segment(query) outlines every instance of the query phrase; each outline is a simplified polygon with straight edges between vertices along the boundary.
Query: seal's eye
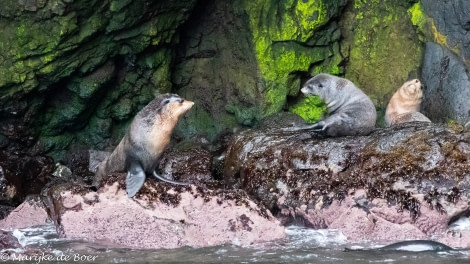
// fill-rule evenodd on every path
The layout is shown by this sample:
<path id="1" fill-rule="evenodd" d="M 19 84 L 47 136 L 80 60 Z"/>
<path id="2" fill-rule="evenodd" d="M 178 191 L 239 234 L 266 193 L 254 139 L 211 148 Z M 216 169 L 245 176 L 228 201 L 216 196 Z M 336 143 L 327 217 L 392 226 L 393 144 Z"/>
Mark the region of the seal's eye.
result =
<path id="1" fill-rule="evenodd" d="M 162 104 L 165 105 L 167 105 L 170 101 L 171 100 L 167 99 L 165 100 L 164 100 Z"/>
<path id="2" fill-rule="evenodd" d="M 323 86 L 320 82 L 318 85 L 319 88 L 323 88 Z"/>

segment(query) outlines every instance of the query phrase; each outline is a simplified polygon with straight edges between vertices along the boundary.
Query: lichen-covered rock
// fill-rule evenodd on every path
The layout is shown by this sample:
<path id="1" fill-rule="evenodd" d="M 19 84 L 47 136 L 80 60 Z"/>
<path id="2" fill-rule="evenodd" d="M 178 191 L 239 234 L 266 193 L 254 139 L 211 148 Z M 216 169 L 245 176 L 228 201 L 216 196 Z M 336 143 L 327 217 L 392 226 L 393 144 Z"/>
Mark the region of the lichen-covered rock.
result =
<path id="1" fill-rule="evenodd" d="M 285 238 L 284 227 L 267 211 L 262 209 L 255 204 L 242 192 L 221 192 L 199 189 L 193 186 L 182 189 L 162 188 L 163 183 L 158 183 L 155 187 L 147 186 L 152 189 L 154 193 L 159 192 L 160 197 L 167 200 L 155 200 L 150 196 L 142 195 L 136 199 L 129 199 L 124 189 L 120 188 L 118 183 L 106 186 L 98 193 L 73 194 L 70 190 L 57 193 L 58 197 L 56 207 L 61 207 L 60 222 L 60 229 L 65 237 L 106 241 L 119 245 L 134 248 L 177 248 L 185 246 L 200 247 L 232 243 L 236 245 L 245 245 Z"/>
<path id="2" fill-rule="evenodd" d="M 266 129 L 262 131 L 248 130 L 235 135 L 226 156 L 224 177 L 227 183 L 245 190 L 273 212 L 275 216 L 289 216 L 283 222 L 294 221 L 317 228 L 331 228 L 351 224 L 351 238 L 367 239 L 367 232 L 358 234 L 364 227 L 339 219 L 340 215 L 351 213 L 354 206 L 362 210 L 367 217 L 377 216 L 386 227 L 386 222 L 397 224 L 408 223 L 413 230 L 416 238 L 442 233 L 452 217 L 468 208 L 467 200 L 470 178 L 470 132 L 455 131 L 443 125 L 408 123 L 385 129 L 378 129 L 368 136 L 354 137 L 324 138 L 313 132 L 289 132 L 276 129 Z M 360 189 L 364 190 L 363 195 L 352 200 L 350 204 L 342 203 Z M 372 225 L 375 221 L 371 218 L 368 222 L 363 224 Z M 371 239 L 379 238 L 371 233 Z"/>
<path id="3" fill-rule="evenodd" d="M 348 58 L 345 77 L 353 82 L 369 96 L 379 110 L 378 125 L 384 125 L 382 117 L 389 100 L 396 90 L 410 77 L 418 78 L 418 71 L 424 51 L 411 22 L 407 10 L 411 5 L 410 1 L 397 1 L 391 0 L 381 1 L 368 0 L 364 1 L 350 1 L 340 20 L 341 32 L 343 39 L 341 43 L 341 50 L 343 55 Z"/>
<path id="4" fill-rule="evenodd" d="M 0 51 L 0 115 L 2 122 L 0 129 L 0 138 L 10 145 L 19 144 L 23 147 L 39 146 L 57 159 L 62 159 L 68 149 L 78 145 L 94 145 L 100 148 L 105 148 L 119 131 L 123 131 L 127 121 L 158 92 L 168 92 L 171 88 L 169 67 L 172 59 L 171 51 L 165 45 L 173 43 L 176 30 L 188 17 L 196 1 L 192 0 L 172 2 L 132 0 L 127 1 L 13 1 L 5 4 L 0 13 L 1 40 Z"/>
<path id="5" fill-rule="evenodd" d="M 470 11 L 470 2 L 465 0 L 454 0 L 442 2 L 438 2 L 431 0 L 421 0 L 410 9 L 413 23 L 419 28 L 423 41 L 430 41 L 446 47 L 456 53 L 462 56 L 466 61 L 470 60 L 470 36 L 468 33 L 470 30 L 470 19 L 468 15 Z"/>
<path id="6" fill-rule="evenodd" d="M 422 71 L 425 88 L 422 105 L 423 111 L 433 122 L 443 122 L 456 121 L 462 124 L 465 124 L 470 121 L 470 76 L 468 66 L 453 52 L 444 46 L 430 42 L 429 41 L 426 45 L 426 51 Z"/>
<path id="7" fill-rule="evenodd" d="M 338 18 L 347 1 L 343 0 L 339 1 L 314 0 L 310 1 L 295 1 L 291 0 L 275 2 L 260 0 L 258 1 L 242 1 L 241 5 L 248 15 L 249 25 L 252 32 L 252 44 L 261 76 L 260 89 L 264 90 L 263 97 L 263 116 L 272 114 L 282 109 L 286 101 L 286 96 L 296 96 L 300 88 L 302 79 L 309 75 L 324 72 L 335 74 L 343 73 L 342 65 L 343 60 L 339 48 L 339 41 L 341 34 L 338 24 L 333 18 Z"/>
<path id="8" fill-rule="evenodd" d="M 197 24 L 188 22 L 182 31 L 181 44 L 178 48 L 177 63 L 173 80 L 176 85 L 176 90 L 185 97 L 193 99 L 196 103 L 194 108 L 176 129 L 187 137 L 197 133 L 207 136 L 211 141 L 221 130 L 238 126 L 255 126 L 264 117 L 275 113 L 283 109 L 288 96 L 297 96 L 303 78 L 309 74 L 326 71 L 338 74 L 342 72 L 341 66 L 342 58 L 339 51 L 339 43 L 340 34 L 337 23 L 332 19 L 338 16 L 346 0 L 333 2 L 321 0 L 309 1 L 289 1 L 273 2 L 262 0 L 250 1 L 209 1 L 195 9 L 189 21 L 198 20 Z M 318 119 L 325 107 L 318 102 L 308 106 L 314 108 L 308 111 L 303 105 L 295 106 L 294 111 L 310 121 Z"/>

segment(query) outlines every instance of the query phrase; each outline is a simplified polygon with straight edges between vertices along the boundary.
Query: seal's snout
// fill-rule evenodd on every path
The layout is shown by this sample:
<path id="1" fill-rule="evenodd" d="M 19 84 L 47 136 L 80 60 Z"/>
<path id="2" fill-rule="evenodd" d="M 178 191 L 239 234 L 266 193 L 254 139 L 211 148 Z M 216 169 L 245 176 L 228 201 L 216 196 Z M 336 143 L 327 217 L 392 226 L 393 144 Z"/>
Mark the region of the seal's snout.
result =
<path id="1" fill-rule="evenodd" d="M 302 93 L 304 94 L 308 94 L 308 88 L 307 87 L 303 87 L 301 90 Z"/>
<path id="2" fill-rule="evenodd" d="M 187 100 L 183 100 L 182 103 L 183 106 L 187 107 L 187 109 L 190 109 L 194 104 L 194 102 Z"/>

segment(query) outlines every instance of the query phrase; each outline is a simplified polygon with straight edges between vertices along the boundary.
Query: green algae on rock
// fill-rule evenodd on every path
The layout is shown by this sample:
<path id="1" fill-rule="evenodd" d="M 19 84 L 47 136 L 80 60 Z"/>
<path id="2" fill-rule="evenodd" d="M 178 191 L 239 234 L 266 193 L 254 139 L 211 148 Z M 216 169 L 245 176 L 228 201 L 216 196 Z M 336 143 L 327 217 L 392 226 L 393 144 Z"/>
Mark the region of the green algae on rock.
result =
<path id="1" fill-rule="evenodd" d="M 314 123 L 321 119 L 326 112 L 327 108 L 326 104 L 317 96 L 310 96 L 303 98 L 296 104 L 290 107 L 289 111 L 296 114 L 300 116 L 308 123 Z"/>
<path id="2" fill-rule="evenodd" d="M 339 40 L 339 31 L 335 23 L 327 24 L 338 14 L 347 1 L 335 1 L 337 2 L 319 0 L 311 1 L 301 1 L 287 0 L 274 3 L 263 1 L 244 1 L 243 5 L 249 16 L 250 26 L 253 36 L 253 44 L 255 48 L 256 56 L 260 70 L 261 78 L 263 78 L 266 91 L 264 100 L 263 115 L 266 116 L 279 111 L 283 108 L 287 95 L 297 93 L 300 88 L 300 83 L 289 81 L 292 74 L 300 81 L 299 73 L 309 73 L 313 65 L 317 65 L 329 63 L 329 68 L 337 69 L 340 63 L 338 50 L 335 51 L 327 46 L 332 45 Z M 326 34 L 321 31 L 326 31 L 334 34 Z"/>
<path id="3" fill-rule="evenodd" d="M 118 135 L 125 127 L 121 124 L 126 122 L 138 109 L 152 99 L 155 93 L 168 92 L 171 88 L 169 67 L 172 59 L 172 53 L 165 45 L 174 42 L 176 30 L 187 18 L 196 1 L 191 0 L 174 3 L 155 2 L 151 3 L 141 0 L 115 1 L 95 1 L 20 1 L 8 3 L 0 12 L 0 26 L 4 29 L 0 33 L 1 44 L 0 49 L 0 115 L 6 125 L 2 127 L 2 134 L 14 144 L 16 139 L 4 128 L 27 127 L 28 142 L 40 140 L 38 146 L 46 146 L 46 151 L 55 158 L 60 159 L 72 145 L 88 145 L 96 143 L 101 148 L 109 144 L 110 135 Z M 101 126 L 95 127 L 90 123 L 92 119 Z M 91 141 L 84 135 L 95 135 Z M 112 107 L 120 102 L 122 107 Z M 106 122 L 97 122 L 99 118 Z M 159 16 L 154 15 L 158 9 Z M 23 133 L 17 129 L 16 134 Z"/>
<path id="4" fill-rule="evenodd" d="M 345 77 L 353 82 L 367 94 L 377 107 L 385 107 L 393 93 L 410 77 L 418 77 L 417 72 L 423 56 L 423 47 L 417 37 L 407 11 L 412 5 L 407 1 L 399 1 L 389 0 L 380 2 L 373 0 L 356 0 L 348 6 L 340 21 L 341 29 L 344 38 L 341 44 L 342 53 L 348 58 L 347 69 Z"/>

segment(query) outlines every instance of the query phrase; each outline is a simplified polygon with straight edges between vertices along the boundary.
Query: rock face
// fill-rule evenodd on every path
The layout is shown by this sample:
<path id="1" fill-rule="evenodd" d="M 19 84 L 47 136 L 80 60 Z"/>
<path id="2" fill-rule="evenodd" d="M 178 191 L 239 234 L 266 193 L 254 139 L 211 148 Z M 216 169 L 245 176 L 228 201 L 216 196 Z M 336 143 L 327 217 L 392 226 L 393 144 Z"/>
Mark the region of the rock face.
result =
<path id="1" fill-rule="evenodd" d="M 466 125 L 470 120 L 470 108 L 467 103 L 470 99 L 468 70 L 470 59 L 470 19 L 468 15 L 470 8 L 470 2 L 463 0 L 454 0 L 443 2 L 439 2 L 427 0 L 422 0 L 414 5 L 410 10 L 411 20 L 417 28 L 422 41 L 427 42 L 424 60 L 422 64 L 422 82 L 426 86 L 424 99 L 422 104 L 423 112 L 434 122 L 443 122 L 456 121 Z"/>
<path id="2" fill-rule="evenodd" d="M 454 53 L 446 48 L 435 43 L 430 42 L 426 44 L 426 51 L 423 70 L 423 79 L 425 82 L 424 98 L 422 104 L 424 113 L 434 122 L 447 122 L 451 119 L 465 125 L 470 119 L 470 76 L 468 72 L 468 66 Z"/>
<path id="3" fill-rule="evenodd" d="M 43 204 L 37 196 L 35 199 L 31 199 L 24 202 L 15 209 L 4 219 L 0 220 L 0 230 L 12 230 L 20 228 L 30 227 L 34 226 L 45 225 L 49 219 L 49 217 Z"/>
<path id="4" fill-rule="evenodd" d="M 59 228 L 64 236 L 71 238 L 81 238 L 95 240 L 106 240 L 115 244 L 133 248 L 176 248 L 186 246 L 198 247 L 219 245 L 225 243 L 232 243 L 238 245 L 247 245 L 259 242 L 285 238 L 284 227 L 267 211 L 262 209 L 249 200 L 245 194 L 233 192 L 227 193 L 198 190 L 195 186 L 189 187 L 184 191 L 176 191 L 166 187 L 162 193 L 162 186 L 157 186 L 160 192 L 160 198 L 165 198 L 166 203 L 161 200 L 157 202 L 149 200 L 149 196 L 142 196 L 138 199 L 128 199 L 124 189 L 119 188 L 119 184 L 115 183 L 111 186 L 107 186 L 98 193 L 91 192 L 83 195 L 73 194 L 69 191 L 60 193 L 61 205 L 55 205 L 62 208 Z"/>
<path id="5" fill-rule="evenodd" d="M 421 0 L 422 9 L 426 15 L 432 18 L 431 30 L 425 33 L 430 37 L 434 37 L 435 42 L 439 44 L 444 45 L 452 49 L 457 51 L 457 53 L 462 55 L 467 61 L 470 60 L 470 36 L 468 33 L 470 30 L 470 18 L 468 15 L 470 11 L 470 2 L 463 0 L 454 0 L 443 2 L 438 2 L 430 0 Z"/>
<path id="6" fill-rule="evenodd" d="M 349 59 L 346 65 L 345 77 L 353 82 L 369 96 L 379 110 L 379 124 L 382 124 L 382 110 L 385 110 L 389 100 L 394 93 L 403 83 L 409 79 L 418 77 L 418 69 L 421 63 L 424 51 L 412 24 L 407 11 L 411 5 L 411 1 L 399 1 L 389 0 L 381 1 L 379 5 L 374 1 L 368 0 L 364 1 L 350 1 L 339 22 L 343 39 L 341 43 L 341 50 L 343 55 Z"/>
<path id="7" fill-rule="evenodd" d="M 437 234 L 441 235 L 454 215 L 468 209 L 467 198 L 470 181 L 470 134 L 461 130 L 454 131 L 448 127 L 430 124 L 410 123 L 386 129 L 378 129 L 369 136 L 359 137 L 322 138 L 313 133 L 298 133 L 286 132 L 276 129 L 260 131 L 245 131 L 234 137 L 226 157 L 224 177 L 227 183 L 242 188 L 273 212 L 275 216 L 284 217 L 283 223 L 296 221 L 315 228 L 342 228 L 351 240 L 372 239 L 405 239 L 398 234 L 406 229 L 413 238 L 422 238 Z M 382 231 L 392 227 L 396 232 L 386 238 Z"/>
<path id="8" fill-rule="evenodd" d="M 0 203 L 10 205 L 16 206 L 21 203 L 26 196 L 30 194 L 39 194 L 41 190 L 50 178 L 54 168 L 53 160 L 49 157 L 44 155 L 33 154 L 26 152 L 8 150 L 4 152 L 0 149 Z"/>

